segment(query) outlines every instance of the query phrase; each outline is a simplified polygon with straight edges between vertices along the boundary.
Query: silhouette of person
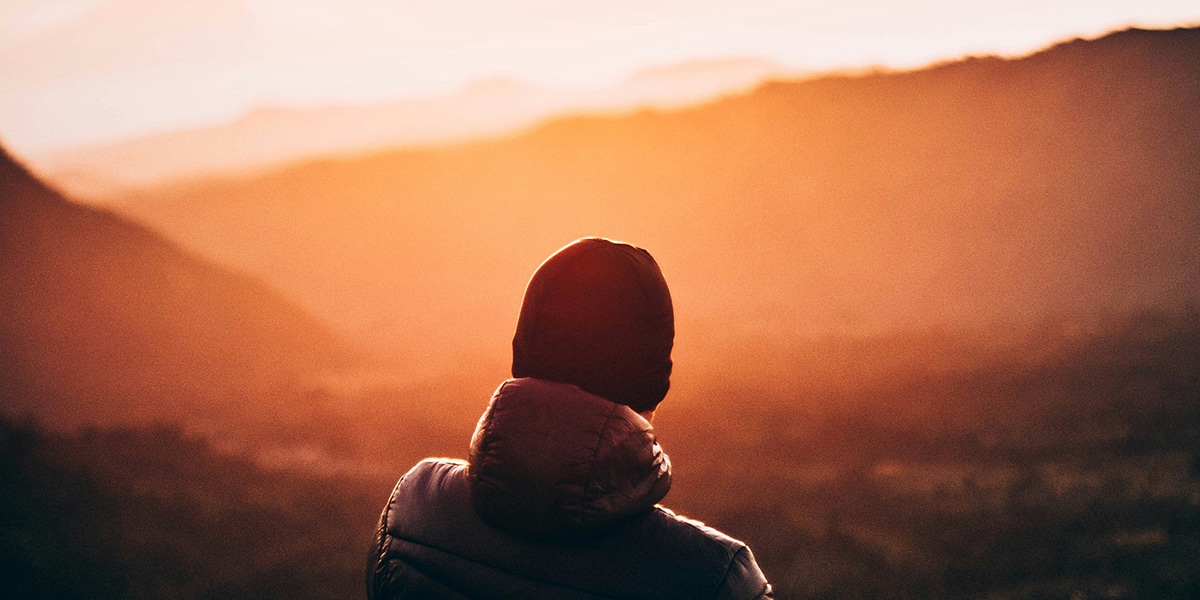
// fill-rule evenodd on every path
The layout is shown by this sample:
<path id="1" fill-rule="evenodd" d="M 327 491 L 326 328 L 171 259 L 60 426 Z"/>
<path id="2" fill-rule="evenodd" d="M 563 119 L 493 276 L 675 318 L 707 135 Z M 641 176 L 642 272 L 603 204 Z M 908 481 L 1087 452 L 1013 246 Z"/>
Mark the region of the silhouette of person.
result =
<path id="1" fill-rule="evenodd" d="M 669 388 L 675 322 L 670 295 L 658 265 L 647 251 L 631 245 L 599 238 L 582 238 L 557 251 L 537 269 L 527 286 L 513 342 L 512 376 L 496 390 L 472 437 L 468 461 L 425 458 L 400 479 L 383 512 L 371 546 L 367 572 L 367 595 L 371 600 L 428 598 L 707 599 L 772 599 L 772 590 L 745 544 L 658 505 L 671 487 L 671 464 L 656 439 L 650 419 Z"/>

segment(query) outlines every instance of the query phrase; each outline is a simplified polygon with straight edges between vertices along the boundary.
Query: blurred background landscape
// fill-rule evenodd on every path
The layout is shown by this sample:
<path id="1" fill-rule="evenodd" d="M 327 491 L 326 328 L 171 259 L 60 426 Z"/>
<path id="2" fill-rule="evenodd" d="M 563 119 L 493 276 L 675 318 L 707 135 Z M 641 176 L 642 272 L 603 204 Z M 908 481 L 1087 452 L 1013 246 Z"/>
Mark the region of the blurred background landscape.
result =
<path id="1" fill-rule="evenodd" d="M 234 39 L 247 3 L 179 3 L 176 14 L 133 1 L 95 2 L 63 18 L 79 2 L 61 3 L 54 26 L 0 43 L 3 152 L 0 170 L 0 588 L 12 598 L 360 598 L 367 540 L 395 479 L 425 455 L 465 457 L 471 432 L 493 389 L 508 375 L 509 346 L 525 282 L 543 258 L 576 237 L 598 235 L 636 243 L 655 255 L 671 287 L 677 316 L 674 386 L 654 422 L 677 475 L 666 505 L 747 541 L 781 598 L 1187 598 L 1200 596 L 1200 33 L 1200 16 L 1055 38 L 1023 52 L 962 52 L 890 66 L 884 61 L 803 64 L 768 52 L 656 62 L 627 76 L 567 85 L 490 75 L 466 86 L 321 105 L 262 103 L 236 116 L 124 131 L 143 109 L 111 128 L 38 130 L 34 110 L 77 65 L 60 54 L 32 54 L 57 39 L 115 49 L 95 32 L 143 13 L 156 27 L 187 22 L 189 35 Z M 134 43 L 82 71 L 99 77 L 125 59 L 155 54 Z M 13 1 L 4 32 L 32 14 Z M 90 103 L 118 113 L 121 105 L 97 90 Z"/>

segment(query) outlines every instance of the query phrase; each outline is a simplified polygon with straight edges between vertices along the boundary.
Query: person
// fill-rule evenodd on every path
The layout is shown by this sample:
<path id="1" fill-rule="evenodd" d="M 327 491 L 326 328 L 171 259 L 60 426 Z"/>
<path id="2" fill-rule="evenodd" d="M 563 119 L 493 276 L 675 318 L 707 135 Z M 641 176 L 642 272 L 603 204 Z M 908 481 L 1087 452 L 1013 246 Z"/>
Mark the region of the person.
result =
<path id="1" fill-rule="evenodd" d="M 699 522 L 686 519 L 659 505 L 671 486 L 671 467 L 651 424 L 652 414 L 669 389 L 675 324 L 670 293 L 656 261 L 642 248 L 601 238 L 583 238 L 564 247 L 545 260 L 528 282 L 513 342 L 512 378 L 499 385 L 474 431 L 467 460 L 424 459 L 400 479 L 384 509 L 371 545 L 367 573 L 367 597 L 372 600 L 431 598 L 464 599 L 492 598 L 753 599 L 772 598 L 772 590 L 747 545 Z"/>

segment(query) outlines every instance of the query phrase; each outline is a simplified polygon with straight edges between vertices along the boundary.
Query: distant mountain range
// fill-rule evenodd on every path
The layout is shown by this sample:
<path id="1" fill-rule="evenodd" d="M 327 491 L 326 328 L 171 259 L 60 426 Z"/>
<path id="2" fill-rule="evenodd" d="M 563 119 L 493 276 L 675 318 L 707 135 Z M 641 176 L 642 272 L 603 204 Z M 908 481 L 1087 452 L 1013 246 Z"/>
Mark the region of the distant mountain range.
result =
<path id="1" fill-rule="evenodd" d="M 769 83 L 754 91 L 693 108 L 618 116 L 563 118 L 512 138 L 316 161 L 256 175 L 182 183 L 127 196 L 117 206 L 197 251 L 262 277 L 355 340 L 424 357 L 476 350 L 504 357 L 526 278 L 546 255 L 577 236 L 602 235 L 642 244 L 658 258 L 675 295 L 682 355 L 710 354 L 717 339 L 732 335 L 764 340 L 1062 321 L 1066 332 L 1080 323 L 1146 309 L 1182 309 L 1200 298 L 1200 29 L 1129 30 L 1091 41 L 1071 41 L 1022 59 L 973 58 L 916 71 Z"/>
<path id="2" fill-rule="evenodd" d="M 314 157 L 372 151 L 403 146 L 441 144 L 511 133 L 544 120 L 570 113 L 610 113 L 646 108 L 670 108 L 710 100 L 723 94 L 744 92 L 768 78 L 792 75 L 786 68 L 762 59 L 728 59 L 691 62 L 667 67 L 647 69 L 626 80 L 601 89 L 557 89 L 509 80 L 484 81 L 453 94 L 360 106 L 335 106 L 313 109 L 263 108 L 229 124 L 166 133 L 30 158 L 35 167 L 69 192 L 85 197 L 108 197 L 173 178 L 256 170 Z"/>
<path id="3" fill-rule="evenodd" d="M 348 364 L 359 355 L 325 326 L 257 278 L 215 265 L 175 245 L 164 237 L 111 212 L 74 204 L 33 177 L 0 147 L 0 412 L 9 417 L 33 416 L 56 426 L 132 423 L 169 420 L 183 422 L 222 411 L 249 412 L 262 390 L 311 372 Z"/>

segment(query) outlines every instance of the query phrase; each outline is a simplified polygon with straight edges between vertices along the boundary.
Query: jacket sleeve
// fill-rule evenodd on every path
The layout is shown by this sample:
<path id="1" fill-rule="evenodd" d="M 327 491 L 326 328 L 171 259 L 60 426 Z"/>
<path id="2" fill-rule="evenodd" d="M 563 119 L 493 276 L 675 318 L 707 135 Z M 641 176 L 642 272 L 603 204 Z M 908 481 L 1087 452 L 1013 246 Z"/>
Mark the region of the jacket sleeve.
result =
<path id="1" fill-rule="evenodd" d="M 772 588 L 757 564 L 749 547 L 743 546 L 735 555 L 728 568 L 723 583 L 714 600 L 770 600 L 774 598 Z"/>
<path id="2" fill-rule="evenodd" d="M 392 536 L 393 516 L 392 512 L 396 498 L 407 479 L 407 474 L 396 485 L 383 511 L 368 550 L 365 578 L 366 600 L 433 599 L 442 600 L 468 600 L 465 596 L 423 573 L 403 557 L 394 553 L 391 547 L 397 540 Z"/>
<path id="3" fill-rule="evenodd" d="M 365 575 L 366 595 L 367 600 L 378 600 L 377 585 L 382 556 L 382 552 L 386 533 L 386 520 L 388 507 L 385 507 L 378 526 L 370 544 L 368 550 Z"/>

